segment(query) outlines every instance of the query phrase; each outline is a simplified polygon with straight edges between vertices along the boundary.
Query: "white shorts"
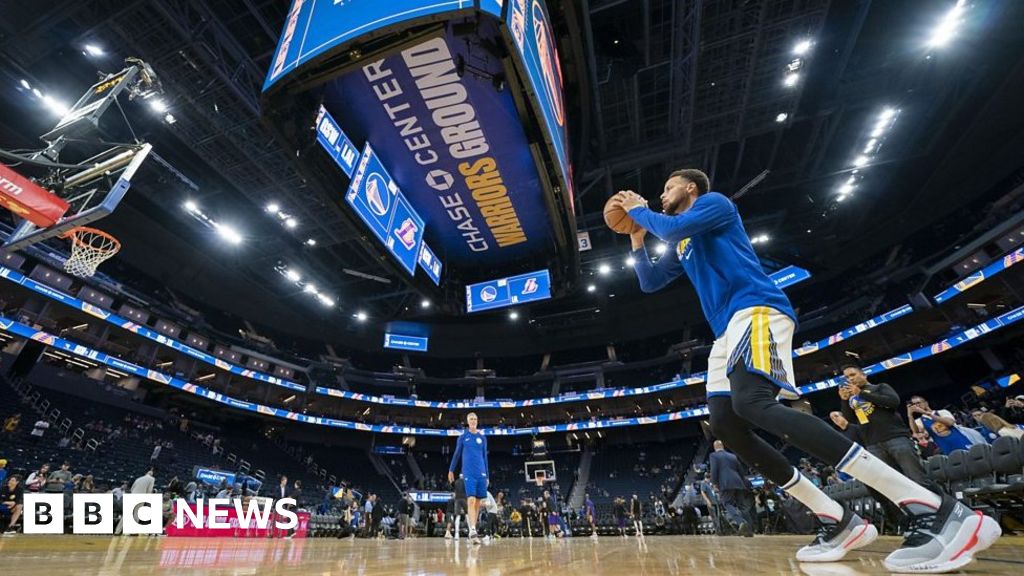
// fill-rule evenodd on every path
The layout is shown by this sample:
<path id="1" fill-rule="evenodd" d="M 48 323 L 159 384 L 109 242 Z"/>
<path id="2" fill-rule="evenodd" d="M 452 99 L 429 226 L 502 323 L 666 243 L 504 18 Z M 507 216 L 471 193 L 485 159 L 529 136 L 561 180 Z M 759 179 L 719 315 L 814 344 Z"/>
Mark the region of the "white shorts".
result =
<path id="1" fill-rule="evenodd" d="M 785 391 L 786 395 L 799 394 L 795 383 L 792 356 L 792 341 L 795 325 L 791 318 L 770 307 L 761 306 L 743 309 L 735 313 L 730 320 L 725 333 L 714 342 L 708 361 L 707 386 L 707 398 L 731 394 L 729 377 L 737 362 L 742 361 L 749 372 L 763 375 Z"/>

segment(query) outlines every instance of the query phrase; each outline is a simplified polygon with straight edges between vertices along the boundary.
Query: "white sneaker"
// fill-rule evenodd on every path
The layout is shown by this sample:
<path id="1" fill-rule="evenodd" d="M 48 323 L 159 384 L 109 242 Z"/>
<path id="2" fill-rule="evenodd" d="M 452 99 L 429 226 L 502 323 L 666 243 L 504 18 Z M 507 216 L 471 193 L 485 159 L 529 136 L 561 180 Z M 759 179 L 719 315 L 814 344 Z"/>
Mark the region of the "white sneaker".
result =
<path id="1" fill-rule="evenodd" d="M 912 518 L 903 545 L 885 559 L 884 564 L 889 571 L 908 573 L 940 573 L 956 571 L 973 561 L 975 554 L 988 548 L 1002 535 L 998 522 L 979 511 L 973 510 L 950 496 L 945 495 L 938 511 L 919 504 L 912 504 L 903 508 Z"/>
<path id="2" fill-rule="evenodd" d="M 796 555 L 796 559 L 801 562 L 835 562 L 843 558 L 849 551 L 864 547 L 874 542 L 878 535 L 877 529 L 867 521 L 851 511 L 844 509 L 844 516 L 838 523 L 821 523 L 818 535 L 812 543 L 800 549 Z"/>
<path id="3" fill-rule="evenodd" d="M 446 532 L 444 538 L 447 540 L 451 540 L 453 537 L 451 533 L 452 532 Z"/>

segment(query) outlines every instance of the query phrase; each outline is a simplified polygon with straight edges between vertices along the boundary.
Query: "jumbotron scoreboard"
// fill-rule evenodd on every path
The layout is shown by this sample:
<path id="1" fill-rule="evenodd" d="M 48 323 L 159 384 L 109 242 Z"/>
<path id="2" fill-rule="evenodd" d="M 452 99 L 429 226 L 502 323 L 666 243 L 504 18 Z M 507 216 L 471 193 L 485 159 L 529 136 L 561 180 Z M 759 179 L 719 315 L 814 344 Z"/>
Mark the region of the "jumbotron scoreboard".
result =
<path id="1" fill-rule="evenodd" d="M 561 67 L 544 0 L 346 0 L 335 2 L 293 1 L 263 89 L 264 121 L 296 158 L 297 166 L 316 191 L 337 202 L 348 220 L 386 267 L 451 311 L 474 312 L 553 297 L 568 290 L 578 277 L 579 265 L 572 201 L 573 191 Z"/>

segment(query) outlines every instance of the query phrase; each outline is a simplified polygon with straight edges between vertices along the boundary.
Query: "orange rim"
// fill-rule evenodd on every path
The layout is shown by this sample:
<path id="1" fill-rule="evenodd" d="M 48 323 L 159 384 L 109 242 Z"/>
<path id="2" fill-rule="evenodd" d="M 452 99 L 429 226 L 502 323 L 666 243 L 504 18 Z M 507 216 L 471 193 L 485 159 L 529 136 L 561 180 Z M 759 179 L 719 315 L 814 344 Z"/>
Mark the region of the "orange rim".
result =
<path id="1" fill-rule="evenodd" d="M 80 247 L 97 252 L 106 253 L 112 253 L 116 252 L 120 249 L 121 245 L 118 239 L 103 231 L 89 227 L 76 227 L 64 233 L 59 237 L 63 238 L 70 239 L 72 243 Z M 85 242 L 78 236 L 84 233 L 94 234 L 103 238 L 110 242 L 111 246 L 104 247 L 100 246 L 95 246 Z"/>

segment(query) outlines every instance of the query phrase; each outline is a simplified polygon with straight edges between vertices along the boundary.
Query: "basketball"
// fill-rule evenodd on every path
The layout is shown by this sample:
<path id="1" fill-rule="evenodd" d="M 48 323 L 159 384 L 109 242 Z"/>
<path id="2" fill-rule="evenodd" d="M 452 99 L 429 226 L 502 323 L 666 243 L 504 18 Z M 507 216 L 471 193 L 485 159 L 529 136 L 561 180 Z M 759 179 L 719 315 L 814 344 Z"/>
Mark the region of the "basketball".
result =
<path id="1" fill-rule="evenodd" d="M 604 206 L 603 213 L 604 220 L 607 226 L 613 231 L 620 234 L 629 234 L 637 230 L 638 226 L 623 208 L 619 204 L 615 202 L 617 196 L 611 196 Z"/>

